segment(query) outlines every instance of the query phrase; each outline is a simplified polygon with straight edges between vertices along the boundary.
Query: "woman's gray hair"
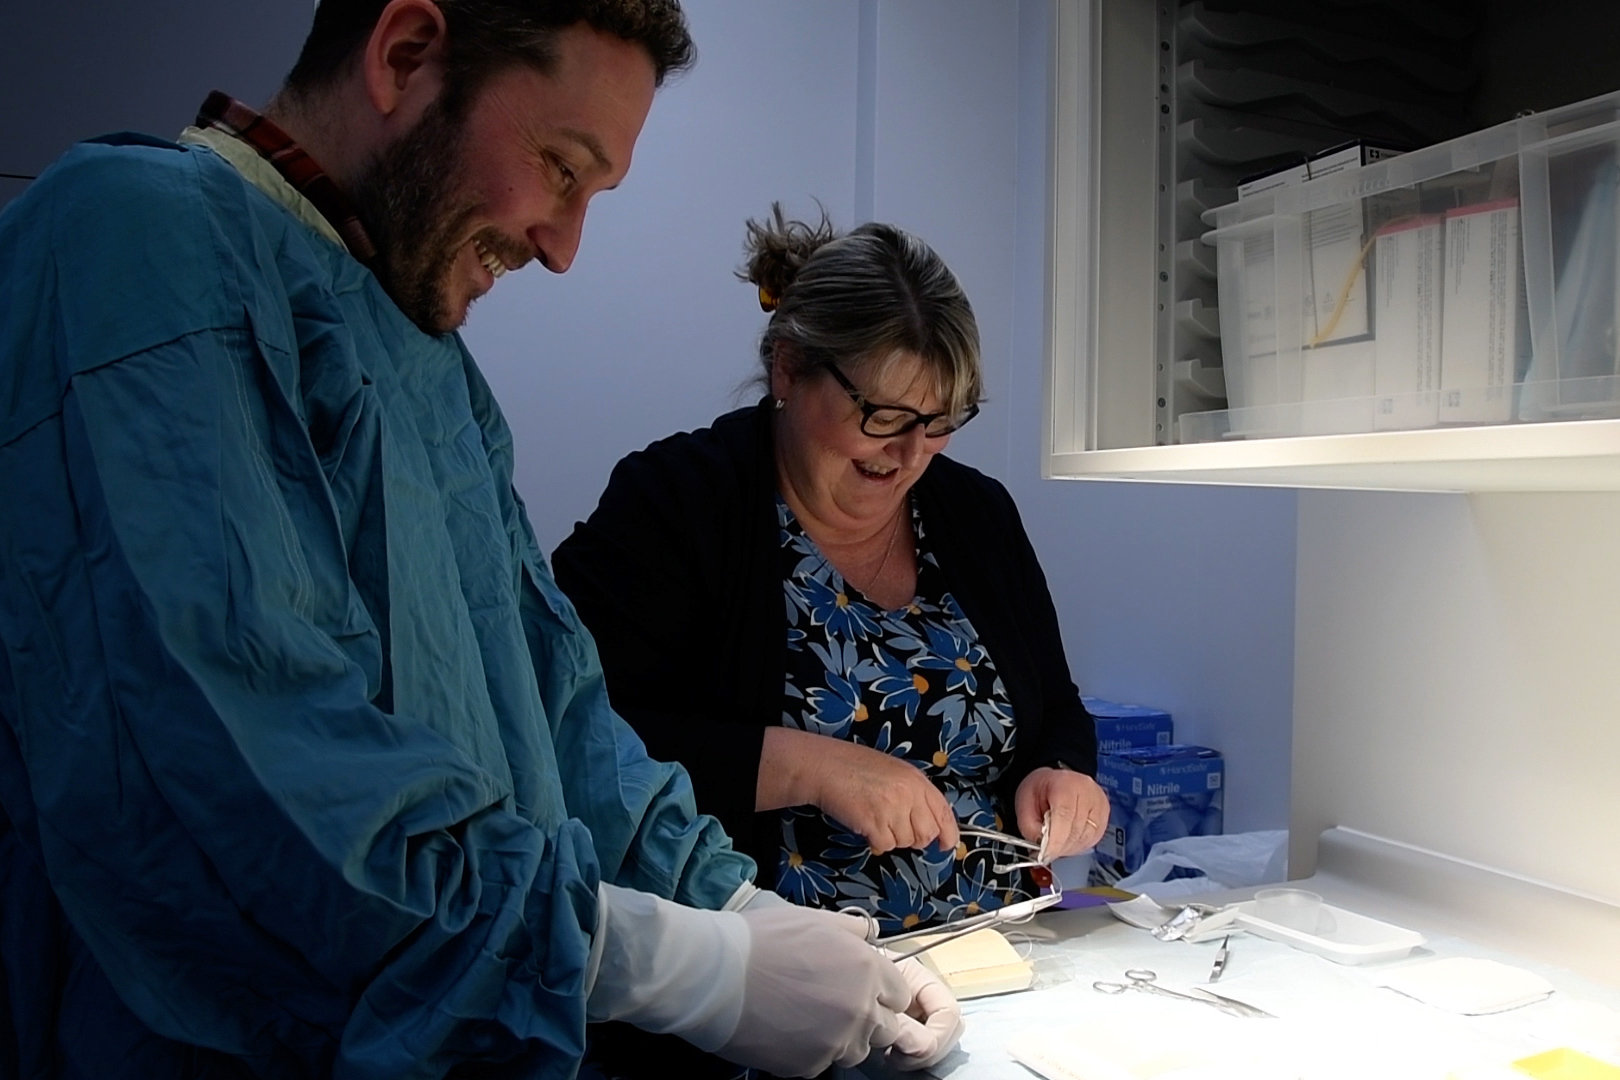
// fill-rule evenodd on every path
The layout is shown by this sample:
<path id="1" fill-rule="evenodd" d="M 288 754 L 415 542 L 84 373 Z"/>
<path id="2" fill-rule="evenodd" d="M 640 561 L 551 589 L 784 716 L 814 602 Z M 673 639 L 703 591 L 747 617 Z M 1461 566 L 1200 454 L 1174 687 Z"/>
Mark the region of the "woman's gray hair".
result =
<path id="1" fill-rule="evenodd" d="M 745 244 L 747 263 L 738 276 L 759 286 L 762 304 L 775 304 L 758 349 L 767 382 L 779 347 L 796 375 L 830 361 L 845 369 L 861 369 L 875 380 L 902 352 L 919 356 L 944 409 L 954 416 L 983 399 L 979 334 L 971 306 L 955 275 L 926 243 L 895 226 L 871 222 L 839 236 L 823 211 L 818 225 L 785 219 L 779 202 L 765 221 L 748 220 Z"/>

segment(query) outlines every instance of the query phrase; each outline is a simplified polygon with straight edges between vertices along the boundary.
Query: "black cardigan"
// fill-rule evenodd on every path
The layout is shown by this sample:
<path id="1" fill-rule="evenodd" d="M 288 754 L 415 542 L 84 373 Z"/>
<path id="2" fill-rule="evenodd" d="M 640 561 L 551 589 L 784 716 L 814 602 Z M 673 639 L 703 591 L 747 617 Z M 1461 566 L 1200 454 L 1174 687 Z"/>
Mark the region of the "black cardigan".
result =
<path id="1" fill-rule="evenodd" d="M 768 401 L 719 417 L 711 427 L 666 438 L 619 461 L 596 510 L 554 553 L 554 574 L 598 642 L 612 705 L 639 732 L 653 758 L 681 762 L 691 775 L 699 810 L 717 817 L 739 847 L 759 861 L 762 887 L 775 880 L 780 812 L 753 812 L 764 729 L 781 724 L 787 629 L 781 574 L 773 441 Z M 1096 768 L 1096 730 L 1069 675 L 1050 592 L 1009 493 L 997 481 L 939 454 L 912 489 L 945 581 L 993 659 L 1013 707 L 1017 736 L 1013 768 L 998 781 L 1009 804 L 1018 783 L 1035 767 L 1060 763 L 1094 776 Z"/>

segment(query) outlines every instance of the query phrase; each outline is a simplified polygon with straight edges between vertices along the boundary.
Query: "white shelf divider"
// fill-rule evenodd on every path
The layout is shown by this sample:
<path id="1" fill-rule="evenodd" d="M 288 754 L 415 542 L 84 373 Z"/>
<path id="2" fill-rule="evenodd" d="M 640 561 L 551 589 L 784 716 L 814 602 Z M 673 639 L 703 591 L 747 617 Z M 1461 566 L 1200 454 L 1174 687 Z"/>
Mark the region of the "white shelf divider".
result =
<path id="1" fill-rule="evenodd" d="M 1111 449 L 1049 454 L 1047 476 L 1056 479 L 1101 480 L 1383 490 L 1486 492 L 1620 490 L 1620 419 L 1606 419 L 1251 440 Z"/>

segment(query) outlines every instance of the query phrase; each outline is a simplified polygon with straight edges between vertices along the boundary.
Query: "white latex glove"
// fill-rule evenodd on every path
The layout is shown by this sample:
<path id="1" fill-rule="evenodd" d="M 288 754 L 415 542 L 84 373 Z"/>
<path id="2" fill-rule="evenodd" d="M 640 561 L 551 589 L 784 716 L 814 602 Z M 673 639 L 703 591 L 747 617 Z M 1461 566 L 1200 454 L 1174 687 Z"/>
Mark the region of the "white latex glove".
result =
<path id="1" fill-rule="evenodd" d="M 695 909 L 646 893 L 602 883 L 598 891 L 598 920 L 587 977 L 587 1018 L 592 1021 L 622 1020 L 652 1032 L 677 1034 L 702 1049 L 713 1052 L 734 1034 L 741 1013 L 750 952 L 750 934 L 743 916 L 734 912 Z"/>
<path id="2" fill-rule="evenodd" d="M 960 1006 L 952 992 L 937 975 L 913 956 L 894 962 L 913 995 L 911 1004 L 902 1018 L 900 1035 L 887 1052 L 887 1062 L 896 1069 L 910 1071 L 928 1068 L 940 1062 L 958 1043 L 965 1028 Z"/>
<path id="3" fill-rule="evenodd" d="M 865 921 L 831 912 L 788 905 L 751 907 L 741 913 L 750 931 L 750 953 L 742 1013 L 732 1039 L 716 1051 L 723 1058 L 786 1076 L 813 1077 L 834 1063 L 847 1067 L 858 1065 L 875 1048 L 886 1048 L 897 1040 L 913 993 L 895 964 L 864 940 Z"/>
<path id="4" fill-rule="evenodd" d="M 599 889 L 599 914 L 588 980 L 587 1016 L 593 1021 L 623 1020 L 649 1031 L 677 1034 L 695 1045 L 733 1061 L 787 1076 L 816 1076 L 834 1061 L 850 1067 L 895 1042 L 913 992 L 892 961 L 865 942 L 863 920 L 751 896 L 737 897 L 747 911 L 704 911 L 605 883 Z"/>

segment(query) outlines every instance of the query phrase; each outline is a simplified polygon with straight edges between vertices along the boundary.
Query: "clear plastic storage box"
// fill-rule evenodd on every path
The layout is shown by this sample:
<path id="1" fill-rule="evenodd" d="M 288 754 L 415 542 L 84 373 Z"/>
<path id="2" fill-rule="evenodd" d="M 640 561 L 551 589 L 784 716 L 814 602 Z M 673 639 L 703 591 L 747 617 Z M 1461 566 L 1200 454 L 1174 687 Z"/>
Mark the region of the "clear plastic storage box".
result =
<path id="1" fill-rule="evenodd" d="M 1435 146 L 1216 208 L 1203 241 L 1216 247 L 1221 335 L 1229 409 L 1181 416 L 1179 441 L 1367 432 L 1425 427 L 1620 417 L 1620 92 L 1513 121 Z"/>

